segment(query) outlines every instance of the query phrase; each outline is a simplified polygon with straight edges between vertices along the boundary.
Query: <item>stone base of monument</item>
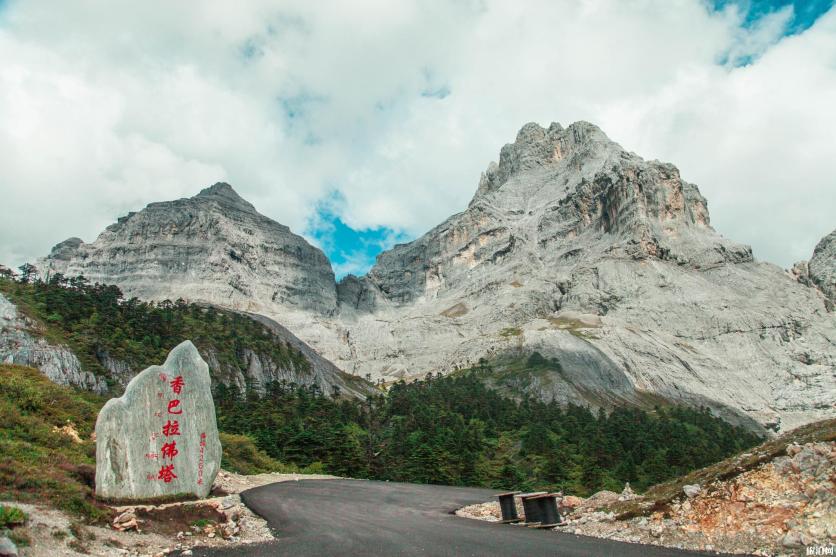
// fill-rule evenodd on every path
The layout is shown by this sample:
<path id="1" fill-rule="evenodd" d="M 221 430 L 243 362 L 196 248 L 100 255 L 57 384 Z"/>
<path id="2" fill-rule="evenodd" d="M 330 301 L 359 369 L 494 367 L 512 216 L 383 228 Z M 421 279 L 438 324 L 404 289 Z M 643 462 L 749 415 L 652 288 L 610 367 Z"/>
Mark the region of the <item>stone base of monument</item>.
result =
<path id="1" fill-rule="evenodd" d="M 96 497 L 103 501 L 123 503 L 151 502 L 156 504 L 186 499 L 203 498 L 209 494 L 220 466 L 222 451 L 218 435 L 208 366 L 190 341 L 185 341 L 172 350 L 163 365 L 148 367 L 130 381 L 123 396 L 109 400 L 100 412 L 96 424 Z"/>

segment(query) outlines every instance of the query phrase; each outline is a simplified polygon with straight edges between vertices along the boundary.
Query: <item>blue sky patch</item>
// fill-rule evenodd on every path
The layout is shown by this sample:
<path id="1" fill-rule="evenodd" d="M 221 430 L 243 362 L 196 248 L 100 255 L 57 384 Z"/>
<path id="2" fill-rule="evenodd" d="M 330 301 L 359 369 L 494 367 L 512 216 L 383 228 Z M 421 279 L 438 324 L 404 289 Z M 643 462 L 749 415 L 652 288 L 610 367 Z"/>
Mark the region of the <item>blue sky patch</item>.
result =
<path id="1" fill-rule="evenodd" d="M 714 9 L 720 11 L 730 5 L 737 5 L 745 16 L 743 27 L 751 27 L 756 25 L 757 21 L 768 14 L 773 13 L 791 5 L 793 9 L 793 14 L 786 31 L 786 36 L 800 33 L 812 26 L 817 20 L 833 6 L 835 0 L 713 0 Z"/>
<path id="2" fill-rule="evenodd" d="M 347 225 L 339 215 L 340 207 L 345 201 L 341 193 L 335 192 L 317 206 L 315 216 L 309 223 L 306 235 L 317 243 L 329 258 L 338 281 L 347 274 L 363 275 L 373 266 L 376 257 L 379 253 L 392 247 L 397 243 L 406 241 L 410 238 L 401 231 L 386 227 L 378 227 L 363 229 L 355 229 Z"/>

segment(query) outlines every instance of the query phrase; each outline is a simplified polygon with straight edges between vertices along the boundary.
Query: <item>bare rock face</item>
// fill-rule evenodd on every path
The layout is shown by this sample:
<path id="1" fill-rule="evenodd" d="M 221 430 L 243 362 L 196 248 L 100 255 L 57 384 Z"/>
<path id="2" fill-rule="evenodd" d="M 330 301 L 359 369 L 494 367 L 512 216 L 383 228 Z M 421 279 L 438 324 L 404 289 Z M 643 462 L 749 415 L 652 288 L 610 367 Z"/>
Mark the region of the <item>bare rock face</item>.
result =
<path id="1" fill-rule="evenodd" d="M 51 254 L 37 265 L 43 271 L 60 272 L 67 276 L 83 275 L 92 281 L 119 285 L 125 294 L 147 300 L 179 299 L 198 300 L 238 309 L 253 310 L 279 306 L 299 309 L 317 315 L 329 315 L 336 311 L 336 288 L 332 269 L 324 254 L 285 227 L 259 214 L 252 205 L 240 198 L 227 183 L 217 183 L 191 198 L 150 204 L 141 211 L 129 214 L 110 226 L 90 245 L 73 238 L 56 245 Z"/>
<path id="2" fill-rule="evenodd" d="M 105 379 L 83 369 L 80 362 L 67 346 L 51 344 L 37 333 L 39 325 L 18 312 L 16 307 L 2 295 L 0 295 L 0 362 L 28 366 L 37 368 L 52 381 L 59 384 L 76 387 L 102 394 L 108 389 Z"/>
<path id="3" fill-rule="evenodd" d="M 591 123 L 579 122 L 568 127 L 527 124 L 501 152 L 499 163 L 489 165 L 469 206 L 417 240 L 382 253 L 367 277 L 346 279 L 339 288 L 344 343 L 310 341 L 337 364 L 358 372 L 393 378 L 474 365 L 480 358 L 525 357 L 535 351 L 556 362 L 549 371 L 524 377 L 515 385 L 545 399 L 599 405 L 650 403 L 653 396 L 711 407 L 740 422 L 744 416 L 770 428 L 790 427 L 834 413 L 836 398 L 836 327 L 817 291 L 795 281 L 773 264 L 754 262 L 750 248 L 723 238 L 710 225 L 707 203 L 695 186 L 683 180 L 674 165 L 645 160 L 622 149 Z M 827 247 L 820 250 L 818 278 L 836 269 Z"/>
<path id="4" fill-rule="evenodd" d="M 810 279 L 824 294 L 827 298 L 829 302 L 828 306 L 831 311 L 836 307 L 836 229 L 817 244 L 812 257 L 808 265 Z"/>
<path id="5" fill-rule="evenodd" d="M 218 436 L 213 399 L 211 393 L 209 369 L 190 340 L 185 341 L 173 349 L 162 366 L 151 366 L 132 379 L 122 397 L 109 400 L 100 412 L 96 424 L 96 493 L 98 497 L 114 500 L 138 500 L 175 495 L 192 494 L 200 498 L 208 496 L 220 466 L 222 451 Z"/>

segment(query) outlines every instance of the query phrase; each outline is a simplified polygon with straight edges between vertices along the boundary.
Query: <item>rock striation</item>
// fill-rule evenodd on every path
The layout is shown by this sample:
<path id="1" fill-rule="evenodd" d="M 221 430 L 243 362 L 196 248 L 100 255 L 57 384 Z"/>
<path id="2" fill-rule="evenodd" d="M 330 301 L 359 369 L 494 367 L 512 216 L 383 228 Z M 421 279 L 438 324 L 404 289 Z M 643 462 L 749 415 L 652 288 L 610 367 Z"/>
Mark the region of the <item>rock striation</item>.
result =
<path id="1" fill-rule="evenodd" d="M 527 124 L 484 173 L 470 206 L 416 240 L 381 254 L 367 277 L 345 279 L 338 289 L 349 351 L 325 351 L 338 366 L 393 377 L 475 364 L 481 357 L 522 357 L 535 351 L 558 362 L 553 371 L 524 377 L 515 385 L 546 399 L 595 404 L 648 403 L 647 395 L 713 407 L 731 417 L 738 412 L 772 428 L 791 427 L 833 412 L 836 401 L 836 327 L 820 293 L 793 280 L 775 265 L 754 261 L 750 248 L 721 237 L 711 226 L 707 203 L 694 185 L 684 181 L 672 164 L 645 160 L 614 143 L 595 125 L 580 121 L 570 126 Z M 835 269 L 833 260 L 819 257 L 821 269 Z"/>
<path id="2" fill-rule="evenodd" d="M 501 365 L 539 353 L 549 365 L 502 381 L 505 386 L 547 399 L 606 407 L 619 404 L 650 405 L 662 399 L 708 406 L 752 427 L 789 428 L 836 412 L 836 323 L 825 295 L 834 273 L 833 242 L 824 242 L 809 265 L 810 287 L 774 265 L 755 260 L 749 247 L 724 238 L 711 227 L 706 199 L 668 163 L 648 161 L 622 148 L 591 123 L 577 122 L 569 126 L 527 124 L 487 168 L 468 207 L 414 241 L 381 253 L 366 277 L 346 277 L 336 286 L 325 256 L 280 225 L 269 222 L 224 185 L 215 185 L 192 199 L 152 205 L 110 227 L 92 244 L 64 241 L 39 266 L 120 285 L 127 293 L 149 299 L 180 297 L 262 314 L 281 323 L 317 352 L 347 372 L 392 380 L 476 365 L 485 360 Z M 297 249 L 262 250 L 263 241 L 293 244 Z M 241 228 L 254 229 L 258 221 L 260 233 L 250 236 Z"/>
<path id="3" fill-rule="evenodd" d="M 87 244 L 76 238 L 65 240 L 54 247 L 44 267 L 67 276 L 83 275 L 92 281 L 119 285 L 127 296 L 149 300 L 178 299 L 198 300 L 223 306 L 254 310 L 263 308 L 264 304 L 302 309 L 316 315 L 330 315 L 336 311 L 336 289 L 333 272 L 325 254 L 285 227 L 260 214 L 227 184 L 217 183 L 191 198 L 150 204 L 142 211 L 130 213 L 106 229 L 94 242 Z"/>
<path id="4" fill-rule="evenodd" d="M 190 341 L 185 341 L 173 349 L 162 366 L 151 366 L 132 379 L 122 397 L 109 400 L 101 410 L 96 423 L 96 493 L 98 497 L 114 500 L 138 500 L 177 495 L 192 494 L 200 498 L 208 496 L 220 466 L 222 452 L 218 434 L 208 366 Z"/>
<path id="5" fill-rule="evenodd" d="M 59 384 L 76 387 L 102 394 L 107 391 L 108 385 L 104 378 L 84 370 L 78 359 L 68 347 L 49 343 L 43 336 L 40 324 L 19 313 L 16 307 L 0 293 L 0 362 L 29 366 L 38 369 L 52 381 Z"/>

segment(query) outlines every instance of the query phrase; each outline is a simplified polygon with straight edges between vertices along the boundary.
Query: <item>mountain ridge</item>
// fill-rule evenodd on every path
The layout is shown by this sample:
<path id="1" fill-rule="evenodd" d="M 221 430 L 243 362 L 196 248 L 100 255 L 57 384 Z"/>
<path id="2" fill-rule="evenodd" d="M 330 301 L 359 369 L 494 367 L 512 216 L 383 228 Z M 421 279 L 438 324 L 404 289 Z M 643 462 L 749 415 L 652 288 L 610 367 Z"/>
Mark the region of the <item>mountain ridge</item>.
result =
<path id="1" fill-rule="evenodd" d="M 711 227 L 707 203 L 697 187 L 683 180 L 673 164 L 646 160 L 621 148 L 593 124 L 578 122 L 569 126 L 526 124 L 486 170 L 469 206 L 413 241 L 382 252 L 367 275 L 336 281 L 325 254 L 285 228 L 252 210 L 221 214 L 207 200 L 239 198 L 228 184 L 216 184 L 192 198 L 150 205 L 89 245 L 63 242 L 39 266 L 69 274 L 84 274 L 92 280 L 117 283 L 129 295 L 147 299 L 184 298 L 264 315 L 279 322 L 342 370 L 388 381 L 473 366 L 483 359 L 523 358 L 535 352 L 559 363 L 555 372 L 527 378 L 521 389 L 540 398 L 595 405 L 646 404 L 647 395 L 713 407 L 716 411 L 778 429 L 834 414 L 836 326 L 822 290 L 805 285 L 774 265 L 755 261 L 750 248 L 722 237 Z M 819 256 L 813 268 L 829 269 L 833 260 Z"/>

